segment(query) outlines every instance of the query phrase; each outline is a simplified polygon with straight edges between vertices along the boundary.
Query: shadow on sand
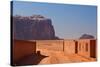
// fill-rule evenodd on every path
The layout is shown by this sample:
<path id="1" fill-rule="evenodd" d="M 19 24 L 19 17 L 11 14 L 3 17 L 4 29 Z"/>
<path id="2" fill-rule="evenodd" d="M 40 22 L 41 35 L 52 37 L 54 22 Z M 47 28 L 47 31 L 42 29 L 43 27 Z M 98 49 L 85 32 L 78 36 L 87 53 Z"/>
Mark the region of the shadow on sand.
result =
<path id="1" fill-rule="evenodd" d="M 39 64 L 40 61 L 45 58 L 49 56 L 42 55 L 41 56 L 40 51 L 36 51 L 38 52 L 36 54 L 32 54 L 25 57 L 21 59 L 17 62 L 15 66 L 20 66 L 31 65 L 35 65 Z"/>

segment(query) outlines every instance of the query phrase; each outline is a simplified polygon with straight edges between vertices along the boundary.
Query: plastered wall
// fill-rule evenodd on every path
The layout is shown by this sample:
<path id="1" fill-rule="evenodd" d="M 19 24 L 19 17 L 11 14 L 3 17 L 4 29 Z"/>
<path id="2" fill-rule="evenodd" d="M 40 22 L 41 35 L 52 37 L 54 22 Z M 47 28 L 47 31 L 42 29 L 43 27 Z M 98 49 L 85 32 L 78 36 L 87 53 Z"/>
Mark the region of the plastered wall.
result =
<path id="1" fill-rule="evenodd" d="M 85 39 L 82 39 L 78 40 L 78 54 L 80 55 L 88 58 L 91 57 L 95 58 L 96 56 L 96 40 Z"/>
<path id="2" fill-rule="evenodd" d="M 75 54 L 75 41 L 73 40 L 64 40 L 64 53 L 67 54 Z"/>
<path id="3" fill-rule="evenodd" d="M 38 48 L 41 49 L 46 49 L 50 50 L 63 51 L 63 40 L 40 40 L 36 41 L 37 43 L 37 50 Z"/>
<path id="4" fill-rule="evenodd" d="M 62 51 L 66 54 L 79 54 L 81 56 L 87 57 L 87 58 L 91 57 L 95 58 L 96 56 L 96 40 L 94 39 L 81 39 L 77 40 L 40 40 L 36 41 L 37 43 L 37 49 L 46 49 L 51 50 Z"/>
<path id="5" fill-rule="evenodd" d="M 16 62 L 22 58 L 29 55 L 33 53 L 33 54 L 36 53 L 36 42 L 27 41 L 17 40 L 13 40 L 13 62 Z"/>

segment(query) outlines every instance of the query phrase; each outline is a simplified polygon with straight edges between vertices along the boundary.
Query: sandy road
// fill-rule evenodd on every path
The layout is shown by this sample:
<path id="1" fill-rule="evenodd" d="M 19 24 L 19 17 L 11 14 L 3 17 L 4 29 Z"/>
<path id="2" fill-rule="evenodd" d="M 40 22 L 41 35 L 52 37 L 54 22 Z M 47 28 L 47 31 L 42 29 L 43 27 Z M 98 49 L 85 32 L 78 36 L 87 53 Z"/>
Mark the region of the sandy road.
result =
<path id="1" fill-rule="evenodd" d="M 63 52 L 59 51 L 50 50 L 44 49 L 36 49 L 42 52 L 41 53 L 41 54 L 49 57 L 43 58 L 45 59 L 41 60 L 39 64 L 53 64 L 66 63 L 70 63 L 83 62 L 96 61 L 94 60 L 88 59 L 83 57 L 76 54 L 69 55 L 65 55 Z"/>

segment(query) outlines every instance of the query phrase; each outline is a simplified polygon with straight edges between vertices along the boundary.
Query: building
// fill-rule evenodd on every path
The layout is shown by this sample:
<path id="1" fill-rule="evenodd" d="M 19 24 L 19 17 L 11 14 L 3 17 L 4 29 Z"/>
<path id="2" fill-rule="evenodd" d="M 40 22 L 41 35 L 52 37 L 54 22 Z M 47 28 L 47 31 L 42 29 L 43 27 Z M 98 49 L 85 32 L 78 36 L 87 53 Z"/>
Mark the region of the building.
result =
<path id="1" fill-rule="evenodd" d="M 22 58 L 31 54 L 36 54 L 36 53 L 40 55 L 40 54 L 42 55 L 41 51 L 42 53 L 41 49 L 43 49 L 55 51 L 59 51 L 63 52 L 66 56 L 72 54 L 77 54 L 85 58 L 89 58 L 88 59 L 92 58 L 96 59 L 97 55 L 96 57 L 96 47 L 97 49 L 96 44 L 96 40 L 94 39 L 81 39 L 77 40 L 36 40 L 30 41 L 18 40 L 14 40 L 13 42 L 13 46 L 12 44 L 13 48 L 12 50 L 13 54 L 12 57 L 13 65 L 14 65 Z M 40 49 L 39 51 L 37 50 Z"/>
<path id="2" fill-rule="evenodd" d="M 89 57 L 94 58 L 96 58 L 96 40 L 94 39 L 81 39 L 76 42 L 78 42 L 78 46 L 77 50 L 78 48 L 78 53 L 76 53 L 87 58 L 91 58 Z"/>

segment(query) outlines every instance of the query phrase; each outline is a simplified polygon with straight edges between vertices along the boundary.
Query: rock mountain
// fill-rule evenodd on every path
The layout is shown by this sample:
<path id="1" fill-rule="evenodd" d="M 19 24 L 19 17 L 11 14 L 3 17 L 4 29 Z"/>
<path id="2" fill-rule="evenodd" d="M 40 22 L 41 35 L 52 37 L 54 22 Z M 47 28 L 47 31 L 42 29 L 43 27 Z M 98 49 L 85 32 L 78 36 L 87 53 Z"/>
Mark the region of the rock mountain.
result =
<path id="1" fill-rule="evenodd" d="M 55 36 L 55 31 L 53 26 L 52 23 L 51 19 L 47 18 L 44 17 L 40 15 L 26 16 L 16 16 L 18 15 L 12 17 L 13 21 L 12 20 L 13 26 L 13 33 L 14 39 L 23 40 L 43 40 L 47 39 L 48 40 L 53 39 L 57 39 L 59 38 Z"/>
<path id="2" fill-rule="evenodd" d="M 95 37 L 91 35 L 87 34 L 83 34 L 79 39 L 95 39 Z"/>

